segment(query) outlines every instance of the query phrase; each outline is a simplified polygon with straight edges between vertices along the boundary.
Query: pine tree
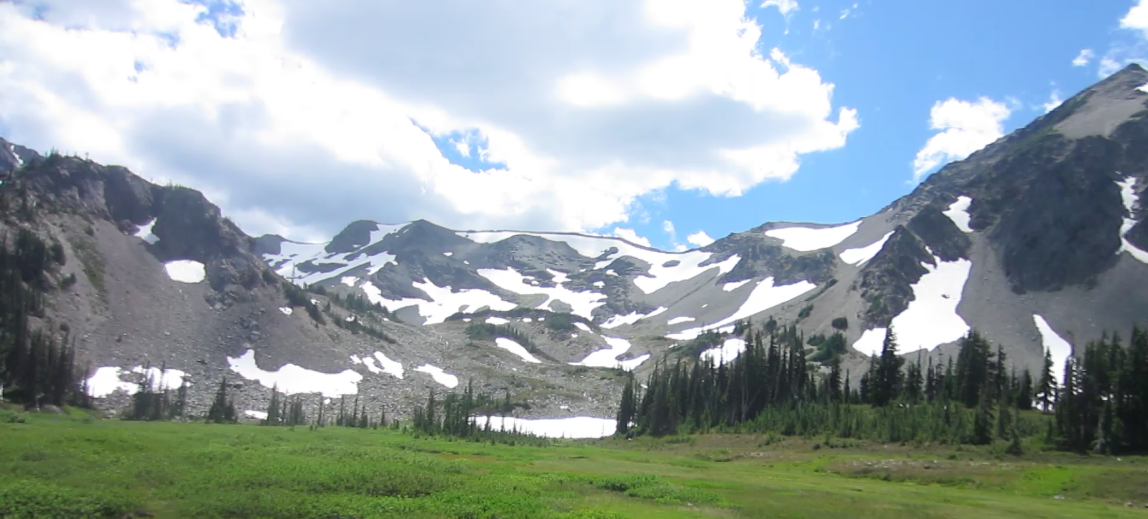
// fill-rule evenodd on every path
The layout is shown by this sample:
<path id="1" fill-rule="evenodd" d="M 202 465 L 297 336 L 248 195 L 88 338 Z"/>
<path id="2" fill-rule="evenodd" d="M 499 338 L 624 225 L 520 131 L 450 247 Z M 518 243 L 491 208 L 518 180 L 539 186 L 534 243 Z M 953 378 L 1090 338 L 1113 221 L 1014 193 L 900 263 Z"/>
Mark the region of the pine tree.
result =
<path id="1" fill-rule="evenodd" d="M 873 391 L 872 405 L 878 407 L 884 406 L 893 400 L 900 390 L 901 380 L 901 367 L 905 360 L 897 356 L 897 345 L 895 331 L 890 326 L 887 330 L 876 372 L 877 380 L 869 382 L 874 385 Z"/>
<path id="2" fill-rule="evenodd" d="M 632 374 L 627 377 L 627 381 L 623 389 L 621 400 L 616 418 L 616 434 L 623 436 L 627 435 L 630 430 L 630 425 L 633 421 L 635 412 L 634 395 L 634 380 Z"/>
<path id="3" fill-rule="evenodd" d="M 233 403 L 228 399 L 227 392 L 227 384 L 226 377 L 223 377 L 207 416 L 207 423 L 230 423 L 236 420 L 236 415 Z"/>
<path id="4" fill-rule="evenodd" d="M 280 403 L 279 394 L 277 388 L 277 382 L 273 385 L 271 398 L 266 413 L 266 418 L 263 422 L 264 425 L 275 426 L 280 425 L 282 420 L 280 413 Z"/>
<path id="5" fill-rule="evenodd" d="M 1052 404 L 1056 400 L 1057 384 L 1053 371 L 1053 363 L 1050 349 L 1045 348 L 1045 355 L 1040 379 L 1037 386 L 1037 391 L 1036 395 L 1042 411 L 1048 413 Z"/>

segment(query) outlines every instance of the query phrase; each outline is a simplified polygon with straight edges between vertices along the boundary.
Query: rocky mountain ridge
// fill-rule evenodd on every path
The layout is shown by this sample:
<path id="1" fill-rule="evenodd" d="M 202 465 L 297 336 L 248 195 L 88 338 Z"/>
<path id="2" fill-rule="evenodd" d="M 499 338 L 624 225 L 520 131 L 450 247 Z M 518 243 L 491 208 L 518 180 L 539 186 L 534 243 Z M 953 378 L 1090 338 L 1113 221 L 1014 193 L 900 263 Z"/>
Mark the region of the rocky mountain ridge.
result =
<path id="1" fill-rule="evenodd" d="M 1035 369 L 1047 348 L 1062 362 L 1071 347 L 1140 321 L 1147 311 L 1148 227 L 1139 197 L 1148 181 L 1148 73 L 1135 64 L 1075 96 L 1031 124 L 926 178 L 914 191 L 871 216 L 842 225 L 768 223 L 685 252 L 659 251 L 617 238 L 574 233 L 450 230 L 422 220 L 396 225 L 357 220 L 325 243 L 303 245 L 274 235 L 249 238 L 198 192 L 175 186 L 155 186 L 123 169 L 69 157 L 46 156 L 0 140 L 0 191 L 10 200 L 3 227 L 28 227 L 65 245 L 70 273 L 80 280 L 70 289 L 53 288 L 48 322 L 69 323 L 92 365 L 116 370 L 161 363 L 187 374 L 204 390 L 224 374 L 236 380 L 244 407 L 259 410 L 273 384 L 301 394 L 355 394 L 400 416 L 428 390 L 473 379 L 480 389 L 512 393 L 522 416 L 612 415 L 622 369 L 646 372 L 657 358 L 698 355 L 694 339 L 710 331 L 729 334 L 741 320 L 793 322 L 810 338 L 842 331 L 850 348 L 843 367 L 862 371 L 890 325 L 899 335 L 903 353 L 931 357 L 953 355 L 953 343 L 973 327 L 1003 347 L 1016 367 Z M 171 268 L 201 265 L 203 281 L 178 281 Z M 727 335 L 718 346 L 736 356 L 738 338 Z M 121 405 L 124 391 L 108 393 L 109 406 Z M 19 208 L 30 206 L 35 217 L 23 220 Z"/>

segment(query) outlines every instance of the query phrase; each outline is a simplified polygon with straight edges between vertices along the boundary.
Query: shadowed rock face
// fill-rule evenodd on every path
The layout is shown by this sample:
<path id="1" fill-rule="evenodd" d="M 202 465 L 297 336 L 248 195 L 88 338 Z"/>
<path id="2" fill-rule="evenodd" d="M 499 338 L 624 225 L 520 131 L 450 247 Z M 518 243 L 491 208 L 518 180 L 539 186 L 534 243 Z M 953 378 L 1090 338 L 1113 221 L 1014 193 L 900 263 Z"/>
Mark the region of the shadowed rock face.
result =
<path id="1" fill-rule="evenodd" d="M 937 256 L 945 261 L 951 261 L 968 258 L 968 250 L 971 245 L 969 238 L 954 224 L 952 220 L 942 213 L 938 204 L 933 204 L 926 207 L 909 221 L 907 227 L 912 232 Z"/>
<path id="2" fill-rule="evenodd" d="M 911 285 L 915 283 L 927 272 L 922 263 L 935 264 L 934 260 L 917 237 L 904 226 L 898 226 L 877 255 L 865 265 L 855 286 L 867 304 L 861 316 L 868 327 L 887 326 L 894 316 L 905 310 L 913 297 Z"/>
<path id="3" fill-rule="evenodd" d="M 1067 285 L 1094 283 L 1097 275 L 1115 264 L 1117 251 L 1120 246 L 1119 232 L 1123 208 L 1114 173 L 1120 161 L 1121 147 L 1112 141 L 1097 137 L 1076 141 L 1068 155 L 1057 161 L 1047 160 L 1032 167 L 1031 179 L 1020 197 L 1003 212 L 990 237 L 1000 252 L 1006 273 L 1016 291 L 1043 290 L 1058 290 Z"/>
<path id="4" fill-rule="evenodd" d="M 332 239 L 325 249 L 329 253 L 345 253 L 355 251 L 365 246 L 370 244 L 370 234 L 378 229 L 378 224 L 374 221 L 360 220 L 351 223 Z"/>

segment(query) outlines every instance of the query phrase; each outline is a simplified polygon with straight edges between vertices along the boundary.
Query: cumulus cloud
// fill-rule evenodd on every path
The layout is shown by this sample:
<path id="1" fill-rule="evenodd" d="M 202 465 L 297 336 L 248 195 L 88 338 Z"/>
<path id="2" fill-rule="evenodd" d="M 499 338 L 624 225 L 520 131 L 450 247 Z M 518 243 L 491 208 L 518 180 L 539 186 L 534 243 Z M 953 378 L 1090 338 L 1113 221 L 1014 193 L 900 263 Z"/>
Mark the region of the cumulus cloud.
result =
<path id="1" fill-rule="evenodd" d="M 1004 103 L 995 101 L 986 97 L 982 97 L 973 102 L 952 98 L 936 102 L 930 112 L 930 127 L 939 132 L 931 137 L 917 154 L 913 164 L 914 174 L 914 181 L 919 181 L 924 175 L 949 162 L 963 159 L 971 154 L 1003 136 L 1003 123 L 1011 114 L 1010 108 Z"/>
<path id="2" fill-rule="evenodd" d="M 1081 50 L 1077 56 L 1072 60 L 1072 65 L 1076 67 L 1082 67 L 1087 65 L 1095 56 L 1094 52 L 1090 49 L 1086 48 Z"/>
<path id="3" fill-rule="evenodd" d="M 1120 21 L 1121 28 L 1143 31 L 1145 37 L 1148 38 L 1148 0 L 1138 0 L 1137 4 L 1132 7 Z"/>
<path id="4" fill-rule="evenodd" d="M 650 241 L 646 238 L 638 235 L 633 229 L 616 227 L 613 232 L 614 235 L 632 243 L 648 247 L 652 247 Z"/>
<path id="5" fill-rule="evenodd" d="M 249 232 L 331 235 L 349 221 L 365 217 L 391 223 L 423 218 L 457 228 L 597 229 L 628 220 L 638 197 L 671 187 L 734 197 L 767 180 L 786 180 L 799 169 L 801 155 L 839 148 L 860 122 L 854 109 L 832 106 L 833 85 L 775 48 L 767 57 L 756 50 L 761 31 L 741 0 L 591 0 L 573 3 L 378 2 L 287 0 L 229 0 L 203 5 L 179 0 L 42 0 L 35 6 L 0 1 L 0 133 L 32 148 L 76 150 L 102 162 L 119 163 L 157 181 L 172 180 L 201 189 Z M 479 172 L 450 162 L 443 149 L 485 165 Z M 794 0 L 769 0 L 784 14 L 798 8 Z"/>
<path id="6" fill-rule="evenodd" d="M 688 235 L 687 240 L 689 243 L 698 247 L 704 247 L 716 241 L 708 235 L 705 231 L 698 231 L 698 232 Z"/>

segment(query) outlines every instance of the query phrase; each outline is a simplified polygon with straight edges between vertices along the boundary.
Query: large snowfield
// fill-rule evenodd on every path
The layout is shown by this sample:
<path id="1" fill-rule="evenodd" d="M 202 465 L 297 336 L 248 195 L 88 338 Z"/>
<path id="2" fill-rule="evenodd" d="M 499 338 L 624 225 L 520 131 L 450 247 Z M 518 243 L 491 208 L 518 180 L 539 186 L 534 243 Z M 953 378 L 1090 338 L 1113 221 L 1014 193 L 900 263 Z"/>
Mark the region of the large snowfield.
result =
<path id="1" fill-rule="evenodd" d="M 767 230 L 764 234 L 770 237 L 780 239 L 785 247 L 802 252 L 809 252 L 834 246 L 856 233 L 860 226 L 862 220 L 834 227 L 818 228 L 796 227 L 789 227 Z"/>
<path id="2" fill-rule="evenodd" d="M 893 318 L 891 323 L 897 339 L 898 352 L 903 354 L 922 349 L 931 350 L 937 346 L 957 340 L 969 332 L 969 326 L 956 312 L 972 265 L 970 261 L 962 259 L 951 262 L 944 262 L 934 256 L 937 266 L 921 263 L 928 272 L 912 287 L 914 297 L 905 310 Z M 886 332 L 886 328 L 874 328 L 864 332 L 852 346 L 863 354 L 880 354 Z"/>
<path id="3" fill-rule="evenodd" d="M 590 438 L 600 438 L 613 435 L 616 429 L 616 419 L 581 416 L 566 418 L 528 419 L 512 417 L 498 417 L 477 416 L 473 418 L 478 427 L 485 428 L 488 420 L 492 430 L 516 431 L 551 438 L 581 439 Z"/>
<path id="4" fill-rule="evenodd" d="M 362 379 L 362 375 L 350 369 L 337 373 L 324 373 L 306 369 L 293 364 L 287 364 L 275 371 L 263 370 L 256 365 L 254 349 L 247 349 L 243 355 L 237 358 L 227 357 L 230 369 L 245 379 L 257 381 L 266 388 L 276 387 L 285 394 L 309 393 L 319 393 L 328 397 L 338 397 L 342 395 L 353 395 L 358 393 L 358 384 Z"/>

